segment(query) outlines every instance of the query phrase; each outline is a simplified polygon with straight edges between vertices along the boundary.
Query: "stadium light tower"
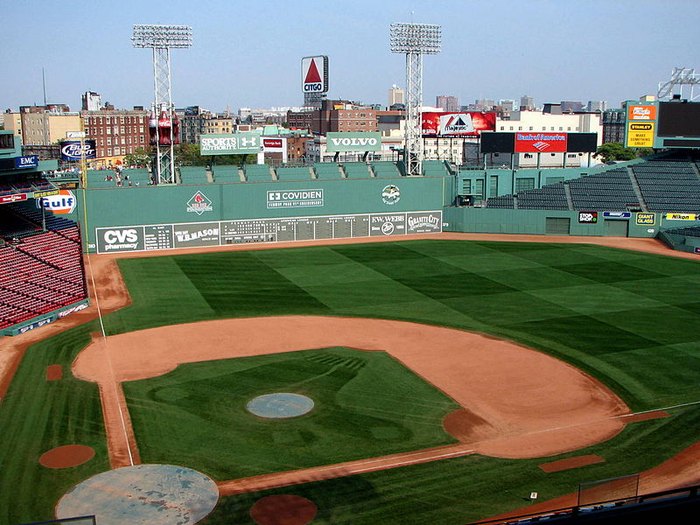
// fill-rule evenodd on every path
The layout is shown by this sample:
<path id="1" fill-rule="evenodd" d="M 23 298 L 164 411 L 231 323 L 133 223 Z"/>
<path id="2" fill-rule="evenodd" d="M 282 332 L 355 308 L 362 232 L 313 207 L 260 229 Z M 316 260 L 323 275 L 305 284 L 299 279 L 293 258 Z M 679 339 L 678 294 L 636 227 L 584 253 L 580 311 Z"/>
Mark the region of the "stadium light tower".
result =
<path id="1" fill-rule="evenodd" d="M 149 124 L 150 143 L 155 146 L 156 152 L 152 168 L 154 172 L 154 182 L 160 184 L 171 184 L 175 182 L 175 167 L 174 144 L 179 142 L 179 123 L 175 114 L 171 96 L 171 84 L 170 49 L 192 47 L 192 32 L 191 27 L 182 25 L 134 25 L 132 39 L 133 47 L 142 48 L 153 48 L 153 62 L 155 97 Z"/>
<path id="2" fill-rule="evenodd" d="M 441 26 L 429 24 L 401 23 L 396 23 L 390 25 L 390 47 L 392 52 L 406 54 L 406 115 L 405 138 L 405 151 L 404 160 L 406 164 L 406 174 L 410 176 L 422 176 L 423 145 L 421 129 L 423 97 L 422 88 L 422 58 L 424 54 L 436 54 L 440 52 L 441 42 Z"/>

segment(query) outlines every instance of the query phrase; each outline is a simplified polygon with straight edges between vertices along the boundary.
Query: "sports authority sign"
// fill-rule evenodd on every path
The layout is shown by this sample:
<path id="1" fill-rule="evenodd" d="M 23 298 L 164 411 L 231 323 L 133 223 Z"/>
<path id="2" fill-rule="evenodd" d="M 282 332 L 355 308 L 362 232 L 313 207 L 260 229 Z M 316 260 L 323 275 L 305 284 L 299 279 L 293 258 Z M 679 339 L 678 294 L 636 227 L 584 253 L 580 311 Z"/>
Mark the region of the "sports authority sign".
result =
<path id="1" fill-rule="evenodd" d="M 328 90 L 328 57 L 324 55 L 322 56 L 303 57 L 301 62 L 302 70 L 302 93 L 326 93 Z"/>
<path id="2" fill-rule="evenodd" d="M 328 132 L 326 148 L 327 152 L 356 152 L 377 151 L 381 150 L 381 132 Z"/>
<path id="3" fill-rule="evenodd" d="M 224 134 L 206 134 L 200 135 L 200 151 L 201 155 L 222 155 L 245 154 L 255 154 L 260 153 L 262 146 L 262 139 L 260 134 L 252 132 L 242 132 L 244 133 Z"/>
<path id="4" fill-rule="evenodd" d="M 515 137 L 515 153 L 562 153 L 567 151 L 568 138 L 566 133 L 546 132 L 516 132 Z"/>

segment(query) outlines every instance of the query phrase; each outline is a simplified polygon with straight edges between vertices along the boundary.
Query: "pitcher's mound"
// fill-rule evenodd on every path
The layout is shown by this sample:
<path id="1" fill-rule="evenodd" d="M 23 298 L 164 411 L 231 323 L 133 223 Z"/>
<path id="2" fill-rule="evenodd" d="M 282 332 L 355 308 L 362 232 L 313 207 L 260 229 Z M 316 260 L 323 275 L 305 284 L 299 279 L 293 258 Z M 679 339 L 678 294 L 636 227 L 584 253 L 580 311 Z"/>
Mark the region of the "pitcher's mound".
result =
<path id="1" fill-rule="evenodd" d="M 256 397 L 249 401 L 246 408 L 250 412 L 260 417 L 267 418 L 289 418 L 301 416 L 311 411 L 314 406 L 314 401 L 310 398 L 303 395 L 291 393 L 273 393 Z"/>
<path id="2" fill-rule="evenodd" d="M 95 515 L 97 523 L 101 525 L 123 525 L 127 523 L 140 523 L 152 525 L 195 524 L 211 512 L 216 505 L 219 493 L 216 484 L 208 477 L 192 469 L 169 465 L 138 465 L 109 471 L 94 476 L 77 485 L 60 499 L 56 507 L 56 517 L 60 519 L 76 516 Z"/>
<path id="3" fill-rule="evenodd" d="M 94 457 L 95 453 L 94 448 L 84 445 L 73 444 L 69 445 L 60 446 L 47 451 L 39 459 L 39 463 L 44 467 L 56 469 L 73 467 L 85 463 Z"/>
<path id="4" fill-rule="evenodd" d="M 294 495 L 276 495 L 262 498 L 254 504 L 250 511 L 250 515 L 257 525 L 305 525 L 311 522 L 317 514 L 317 506 L 311 501 L 303 497 Z"/>

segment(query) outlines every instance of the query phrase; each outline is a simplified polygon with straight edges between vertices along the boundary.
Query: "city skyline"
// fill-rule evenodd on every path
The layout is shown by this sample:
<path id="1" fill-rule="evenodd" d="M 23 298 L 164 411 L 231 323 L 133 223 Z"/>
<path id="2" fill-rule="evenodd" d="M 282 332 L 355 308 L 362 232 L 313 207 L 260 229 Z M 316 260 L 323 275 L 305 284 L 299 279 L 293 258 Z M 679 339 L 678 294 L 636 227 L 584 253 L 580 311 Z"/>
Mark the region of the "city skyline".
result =
<path id="1" fill-rule="evenodd" d="M 193 27 L 193 47 L 171 51 L 174 106 L 198 105 L 216 112 L 244 107 L 258 108 L 302 105 L 300 58 L 318 54 L 329 55 L 330 85 L 328 97 L 385 105 L 387 89 L 394 84 L 405 88 L 404 58 L 389 51 L 389 25 L 394 22 L 432 23 L 442 25 L 442 52 L 424 59 L 424 104 L 430 105 L 438 95 L 453 95 L 465 105 L 482 98 L 519 100 L 524 94 L 534 98 L 536 105 L 564 100 L 607 101 L 609 107 L 618 107 L 621 101 L 657 93 L 658 83 L 668 79 L 674 67 L 700 67 L 693 53 L 700 43 L 700 37 L 693 26 L 700 13 L 700 3 L 689 0 L 675 0 L 666 6 L 646 0 L 608 2 L 593 0 L 564 4 L 553 0 L 511 1 L 463 1 L 389 0 L 379 4 L 363 0 L 354 1 L 351 10 L 339 2 L 309 0 L 301 5 L 275 0 L 260 5 L 239 1 L 210 1 L 200 10 L 181 0 L 141 3 L 125 0 L 118 7 L 77 0 L 67 12 L 64 4 L 43 0 L 35 0 L 4 5 L 6 45 L 0 61 L 5 76 L 0 93 L 1 111 L 44 102 L 42 70 L 45 74 L 47 102 L 68 104 L 72 110 L 80 110 L 80 96 L 90 90 L 118 108 L 149 107 L 153 100 L 152 52 L 132 47 L 130 40 L 134 24 L 184 24 Z"/>

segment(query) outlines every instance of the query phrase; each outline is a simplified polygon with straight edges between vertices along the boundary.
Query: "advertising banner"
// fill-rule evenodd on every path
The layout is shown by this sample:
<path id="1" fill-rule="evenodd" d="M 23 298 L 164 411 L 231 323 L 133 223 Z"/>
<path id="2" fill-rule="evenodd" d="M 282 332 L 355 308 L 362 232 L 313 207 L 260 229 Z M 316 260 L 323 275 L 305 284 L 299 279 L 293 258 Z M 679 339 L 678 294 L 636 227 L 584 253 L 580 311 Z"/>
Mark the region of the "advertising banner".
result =
<path id="1" fill-rule="evenodd" d="M 196 223 L 178 224 L 173 226 L 173 232 L 175 241 L 174 245 L 176 248 L 185 247 L 193 247 L 216 246 L 220 245 L 220 227 L 218 222 L 207 222 L 203 223 Z"/>
<path id="2" fill-rule="evenodd" d="M 28 194 L 24 193 L 16 193 L 12 194 L 0 196 L 0 204 L 10 204 L 16 202 L 24 201 L 28 199 Z"/>
<path id="3" fill-rule="evenodd" d="M 302 70 L 302 93 L 326 93 L 328 90 L 328 56 L 318 56 L 304 57 L 301 62 Z"/>
<path id="4" fill-rule="evenodd" d="M 92 159 L 96 158 L 96 141 L 91 139 L 92 140 L 84 140 L 81 146 L 81 141 L 75 140 L 61 142 L 61 160 L 68 161 L 80 161 L 84 155 L 84 159 Z"/>
<path id="5" fill-rule="evenodd" d="M 609 219 L 627 219 L 631 218 L 631 212 L 615 211 L 604 211 L 603 214 L 604 218 Z"/>
<path id="6" fill-rule="evenodd" d="M 381 132 L 327 132 L 327 144 L 326 148 L 328 152 L 356 152 L 377 151 L 381 150 Z"/>
<path id="7" fill-rule="evenodd" d="M 696 221 L 698 216 L 697 214 L 691 213 L 665 213 L 665 219 L 668 220 L 691 221 Z"/>
<path id="8" fill-rule="evenodd" d="M 320 207 L 324 206 L 324 189 L 310 189 L 308 190 L 295 190 L 267 191 L 267 209 L 282 208 L 295 208 Z"/>
<path id="9" fill-rule="evenodd" d="M 34 195 L 36 200 L 36 207 L 39 208 L 43 207 L 47 210 L 52 212 L 55 214 L 70 214 L 75 210 L 77 203 L 77 199 L 75 195 L 72 191 L 64 189 L 47 192 L 47 194 L 41 195 L 37 198 L 37 191 Z"/>
<path id="10" fill-rule="evenodd" d="M 582 211 L 578 213 L 578 222 L 584 224 L 594 224 L 598 222 L 598 211 Z"/>
<path id="11" fill-rule="evenodd" d="M 636 213 L 636 225 L 655 225 L 656 221 L 656 213 L 643 213 L 639 212 L 641 213 Z"/>
<path id="12" fill-rule="evenodd" d="M 636 120 L 634 121 L 643 120 L 656 120 L 656 105 L 640 105 L 628 104 L 628 120 Z"/>
<path id="13" fill-rule="evenodd" d="M 476 137 L 480 135 L 482 131 L 495 131 L 496 121 L 496 114 L 492 112 L 422 112 L 422 136 L 429 136 L 456 137 Z"/>
<path id="14" fill-rule="evenodd" d="M 14 165 L 16 169 L 21 169 L 34 168 L 38 167 L 39 163 L 39 159 L 38 155 L 30 155 L 28 156 L 22 156 L 14 158 Z"/>
<path id="15" fill-rule="evenodd" d="M 406 213 L 400 213 L 398 214 L 370 214 L 370 236 L 385 236 L 402 235 L 406 233 Z"/>
<path id="16" fill-rule="evenodd" d="M 130 227 L 96 228 L 97 253 L 108 253 L 128 251 L 140 251 L 144 250 L 144 231 L 143 226 Z"/>
<path id="17" fill-rule="evenodd" d="M 555 132 L 515 132 L 515 153 L 562 153 L 567 151 L 567 133 Z"/>
<path id="18" fill-rule="evenodd" d="M 626 146 L 639 148 L 646 147 L 653 147 L 654 141 L 655 122 L 636 122 L 630 121 L 628 123 L 626 137 Z"/>
<path id="19" fill-rule="evenodd" d="M 263 137 L 263 145 L 264 151 L 282 151 L 286 150 L 285 144 L 286 142 L 286 138 L 269 138 Z"/>
<path id="20" fill-rule="evenodd" d="M 200 155 L 222 155 L 245 154 L 256 154 L 260 152 L 262 148 L 262 139 L 260 134 L 252 132 L 243 132 L 231 134 L 212 134 L 200 135 Z"/>
<path id="21" fill-rule="evenodd" d="M 406 229 L 406 234 L 431 233 L 438 233 L 442 231 L 442 218 L 440 212 L 407 212 Z"/>

